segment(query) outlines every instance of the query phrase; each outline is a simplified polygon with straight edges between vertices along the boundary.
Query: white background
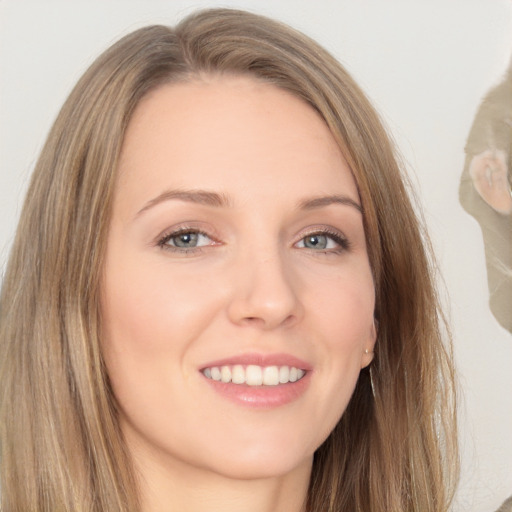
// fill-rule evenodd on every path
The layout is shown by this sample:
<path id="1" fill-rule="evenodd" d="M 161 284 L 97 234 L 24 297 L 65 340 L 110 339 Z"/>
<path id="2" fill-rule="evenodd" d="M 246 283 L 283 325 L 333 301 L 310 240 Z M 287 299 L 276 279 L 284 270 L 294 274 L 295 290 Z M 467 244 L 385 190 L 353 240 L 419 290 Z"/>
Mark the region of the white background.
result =
<path id="1" fill-rule="evenodd" d="M 464 212 L 458 201 L 458 186 L 464 160 L 464 144 L 476 109 L 484 93 L 502 77 L 512 53 L 512 0 L 390 0 L 383 2 L 364 0 L 256 0 L 208 1 L 54 1 L 0 0 L 0 271 L 4 267 L 28 178 L 46 135 L 60 105 L 88 64 L 106 47 L 126 33 L 146 24 L 171 24 L 198 7 L 231 6 L 248 9 L 280 19 L 314 37 L 345 65 L 372 98 L 400 147 L 421 196 L 448 293 L 447 306 L 452 321 L 461 389 L 461 414 L 462 478 L 454 512 L 493 512 L 512 491 L 512 335 L 500 327 L 489 312 L 482 236 L 475 220 Z"/>

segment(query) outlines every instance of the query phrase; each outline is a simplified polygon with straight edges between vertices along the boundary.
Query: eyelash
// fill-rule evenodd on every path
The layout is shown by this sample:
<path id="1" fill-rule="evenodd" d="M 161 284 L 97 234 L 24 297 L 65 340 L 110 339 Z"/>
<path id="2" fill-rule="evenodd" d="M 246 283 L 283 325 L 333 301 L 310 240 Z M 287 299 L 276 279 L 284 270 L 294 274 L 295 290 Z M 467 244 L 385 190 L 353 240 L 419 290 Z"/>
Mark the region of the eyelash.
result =
<path id="1" fill-rule="evenodd" d="M 213 237 L 203 230 L 191 227 L 182 227 L 165 234 L 158 239 L 157 246 L 164 250 L 182 254 L 199 254 L 206 248 L 212 245 L 217 245 L 218 241 Z M 335 242 L 338 246 L 337 248 L 325 249 L 309 249 L 311 252 L 323 254 L 340 254 L 351 250 L 351 242 L 338 232 L 327 229 L 319 229 L 307 233 L 302 236 L 299 241 L 294 243 L 294 246 L 303 241 L 308 237 L 325 236 Z M 168 243 L 171 239 L 188 234 L 192 234 L 206 237 L 215 243 L 202 246 L 186 248 L 169 245 Z"/>
<path id="2" fill-rule="evenodd" d="M 351 248 L 351 243 L 345 236 L 338 232 L 327 229 L 321 229 L 314 231 L 310 232 L 302 236 L 299 242 L 304 240 L 309 237 L 320 236 L 325 236 L 329 238 L 335 242 L 339 247 L 332 249 L 312 249 L 310 250 L 317 253 L 326 254 L 340 254 L 349 251 Z"/>
<path id="3" fill-rule="evenodd" d="M 158 240 L 157 244 L 161 249 L 172 252 L 183 254 L 196 253 L 194 254 L 200 253 L 204 249 L 210 245 L 195 247 L 189 247 L 191 248 L 173 246 L 168 244 L 171 239 L 176 238 L 182 235 L 193 234 L 207 237 L 214 242 L 217 242 L 213 237 L 204 231 L 193 227 L 184 227 L 173 230 L 172 232 L 165 234 Z"/>

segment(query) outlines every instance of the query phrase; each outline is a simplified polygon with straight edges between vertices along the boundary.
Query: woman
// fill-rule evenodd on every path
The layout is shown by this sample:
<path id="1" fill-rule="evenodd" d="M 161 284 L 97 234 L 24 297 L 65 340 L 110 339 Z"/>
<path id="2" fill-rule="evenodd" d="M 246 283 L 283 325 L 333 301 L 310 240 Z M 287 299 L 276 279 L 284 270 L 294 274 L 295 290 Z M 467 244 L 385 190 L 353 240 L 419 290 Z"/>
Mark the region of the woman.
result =
<path id="1" fill-rule="evenodd" d="M 2 510 L 95 510 L 100 511 L 228 509 L 311 511 L 448 510 L 455 464 L 453 377 L 449 348 L 444 344 L 431 267 L 393 150 L 378 117 L 355 83 L 331 56 L 308 38 L 276 22 L 240 11 L 210 10 L 188 17 L 174 29 L 157 26 L 135 31 L 108 50 L 91 66 L 69 97 L 50 134 L 34 174 L 3 285 L 1 306 L 2 414 Z"/>

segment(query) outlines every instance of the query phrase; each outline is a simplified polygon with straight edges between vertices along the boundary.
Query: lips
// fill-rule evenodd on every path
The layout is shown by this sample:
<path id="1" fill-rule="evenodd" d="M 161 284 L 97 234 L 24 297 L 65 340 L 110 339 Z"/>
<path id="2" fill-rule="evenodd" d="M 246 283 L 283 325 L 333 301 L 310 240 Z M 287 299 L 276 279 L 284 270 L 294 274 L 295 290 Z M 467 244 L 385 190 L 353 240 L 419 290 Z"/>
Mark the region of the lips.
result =
<path id="1" fill-rule="evenodd" d="M 287 404 L 299 398 L 307 389 L 312 371 L 312 366 L 306 362 L 288 354 L 263 355 L 259 354 L 245 354 L 240 356 L 214 361 L 202 367 L 200 371 L 211 388 L 224 397 L 241 405 L 265 408 L 275 407 Z"/>

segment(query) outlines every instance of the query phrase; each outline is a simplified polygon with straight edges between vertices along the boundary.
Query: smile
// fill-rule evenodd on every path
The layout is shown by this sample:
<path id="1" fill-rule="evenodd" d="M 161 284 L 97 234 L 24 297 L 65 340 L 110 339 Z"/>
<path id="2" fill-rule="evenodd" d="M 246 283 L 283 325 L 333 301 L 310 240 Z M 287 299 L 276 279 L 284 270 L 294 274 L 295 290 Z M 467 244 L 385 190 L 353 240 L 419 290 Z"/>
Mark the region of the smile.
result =
<path id="1" fill-rule="evenodd" d="M 249 365 L 245 366 L 241 365 L 225 365 L 209 367 L 201 371 L 206 378 L 224 383 L 228 383 L 251 386 L 277 386 L 281 384 L 293 383 L 302 379 L 305 375 L 306 371 L 296 367 L 284 365 L 282 366 L 267 366 Z"/>

